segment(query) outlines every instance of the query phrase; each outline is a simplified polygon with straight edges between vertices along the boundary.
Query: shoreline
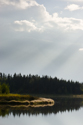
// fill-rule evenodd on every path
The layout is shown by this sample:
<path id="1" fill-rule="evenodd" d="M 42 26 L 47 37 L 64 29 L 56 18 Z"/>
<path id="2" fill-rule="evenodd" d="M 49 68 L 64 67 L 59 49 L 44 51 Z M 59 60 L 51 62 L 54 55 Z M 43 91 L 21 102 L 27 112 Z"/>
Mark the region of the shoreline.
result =
<path id="1" fill-rule="evenodd" d="M 16 106 L 27 105 L 29 108 L 29 106 L 33 107 L 41 105 L 40 106 L 46 105 L 51 106 L 55 105 L 54 104 L 54 100 L 53 99 L 43 98 L 37 98 L 39 99 L 30 100 L 32 101 L 27 100 L 21 101 L 14 100 L 6 101 L 7 100 L 0 101 L 0 105 L 6 105 L 4 104 L 8 105 L 12 105 L 11 106 L 13 105 L 14 106 L 18 105 Z"/>

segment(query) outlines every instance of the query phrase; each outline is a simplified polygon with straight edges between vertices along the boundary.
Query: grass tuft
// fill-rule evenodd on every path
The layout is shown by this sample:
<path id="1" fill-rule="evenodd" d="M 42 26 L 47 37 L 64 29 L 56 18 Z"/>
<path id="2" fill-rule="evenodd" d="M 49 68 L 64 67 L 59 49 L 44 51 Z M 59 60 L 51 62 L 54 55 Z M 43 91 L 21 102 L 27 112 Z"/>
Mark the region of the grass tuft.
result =
<path id="1" fill-rule="evenodd" d="M 26 100 L 31 101 L 39 98 L 35 97 L 34 97 L 30 95 L 26 95 L 14 94 L 6 94 L 8 95 L 4 94 L 0 94 L 0 102 L 3 101 L 9 101 L 13 100 L 20 101 L 25 101 Z"/>

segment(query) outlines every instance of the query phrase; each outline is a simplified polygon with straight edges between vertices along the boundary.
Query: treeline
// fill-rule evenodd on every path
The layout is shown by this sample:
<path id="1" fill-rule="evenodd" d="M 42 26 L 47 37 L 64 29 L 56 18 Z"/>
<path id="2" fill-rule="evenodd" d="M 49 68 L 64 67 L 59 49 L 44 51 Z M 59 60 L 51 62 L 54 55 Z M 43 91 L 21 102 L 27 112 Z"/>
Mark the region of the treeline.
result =
<path id="1" fill-rule="evenodd" d="M 61 79 L 56 78 L 58 77 L 52 78 L 53 77 L 43 76 L 41 77 L 37 75 L 32 75 L 30 74 L 26 76 L 25 75 L 17 74 L 15 73 L 13 76 L 9 74 L 7 75 L 0 73 L 0 83 L 2 84 L 4 83 L 9 84 L 10 89 L 10 93 L 14 93 L 27 94 L 64 94 L 62 95 L 67 94 L 83 94 L 83 84 L 80 83 L 76 81 L 76 82 L 68 80 L 68 81 Z"/>

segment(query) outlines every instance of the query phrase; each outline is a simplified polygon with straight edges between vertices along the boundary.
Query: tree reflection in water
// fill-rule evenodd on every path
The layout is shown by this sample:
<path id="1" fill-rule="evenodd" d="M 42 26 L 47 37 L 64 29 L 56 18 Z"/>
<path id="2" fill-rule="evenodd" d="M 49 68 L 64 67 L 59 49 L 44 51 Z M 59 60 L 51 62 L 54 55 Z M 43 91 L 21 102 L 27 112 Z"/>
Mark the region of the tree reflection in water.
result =
<path id="1" fill-rule="evenodd" d="M 59 112 L 63 112 L 70 111 L 72 112 L 74 110 L 79 110 L 83 105 L 83 99 L 71 98 L 66 99 L 68 98 L 57 98 L 59 99 L 54 99 L 55 101 L 55 105 L 53 106 L 37 107 L 18 107 L 4 106 L 0 105 L 0 116 L 5 117 L 7 114 L 7 116 L 11 114 L 12 113 L 15 118 L 16 115 L 20 117 L 21 113 L 22 115 L 26 115 L 25 114 L 29 116 L 32 115 L 37 115 L 41 113 L 43 115 L 51 114 L 52 113 L 57 114 Z"/>

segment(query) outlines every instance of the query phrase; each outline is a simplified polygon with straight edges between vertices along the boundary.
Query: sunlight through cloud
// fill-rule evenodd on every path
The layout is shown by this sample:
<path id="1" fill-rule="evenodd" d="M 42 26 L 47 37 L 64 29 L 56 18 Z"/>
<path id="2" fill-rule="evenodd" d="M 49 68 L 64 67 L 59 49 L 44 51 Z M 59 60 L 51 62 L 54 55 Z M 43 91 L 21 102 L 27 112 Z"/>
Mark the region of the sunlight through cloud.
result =
<path id="1" fill-rule="evenodd" d="M 79 51 L 83 51 L 83 48 L 80 48 Z"/>

